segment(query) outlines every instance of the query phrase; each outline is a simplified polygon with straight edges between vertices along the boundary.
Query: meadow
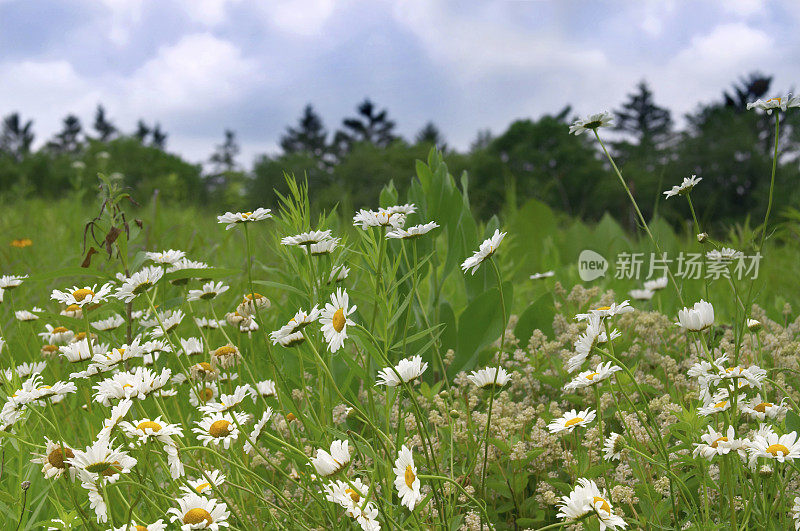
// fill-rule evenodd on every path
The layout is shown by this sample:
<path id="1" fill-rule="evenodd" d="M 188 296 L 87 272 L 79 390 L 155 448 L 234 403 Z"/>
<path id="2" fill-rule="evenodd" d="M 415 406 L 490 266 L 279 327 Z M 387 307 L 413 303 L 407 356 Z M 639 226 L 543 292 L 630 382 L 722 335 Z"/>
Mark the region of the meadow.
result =
<path id="1" fill-rule="evenodd" d="M 223 213 L 213 208 L 177 206 L 151 197 L 132 202 L 118 179 L 101 174 L 96 198 L 74 192 L 58 200 L 25 200 L 0 210 L 1 337 L 0 512 L 5 529 L 557 529 L 788 529 L 800 511 L 798 384 L 799 325 L 795 312 L 800 256 L 797 221 L 779 212 L 753 212 L 749 222 L 707 235 L 695 216 L 678 230 L 661 218 L 637 217 L 638 233 L 629 233 L 609 216 L 588 225 L 533 200 L 481 221 L 470 204 L 468 176 L 451 176 L 440 152 L 432 150 L 402 196 L 388 183 L 373 210 L 319 210 L 304 180 L 287 175 L 288 193 L 251 205 L 252 211 Z M 684 279 L 677 261 L 649 276 L 647 261 L 636 279 L 613 273 L 621 255 L 698 255 L 716 274 Z M 713 191 L 701 180 L 679 175 L 661 209 L 689 200 L 693 214 Z M 613 266 L 600 278 L 582 281 L 581 252 L 596 251 Z M 763 120 L 774 120 L 799 103 L 790 98 L 760 103 Z M 576 123 L 573 131 L 601 137 L 608 117 L 601 114 Z M 606 152 L 617 179 L 604 184 L 638 207 L 623 175 Z M 758 252 L 759 274 L 738 278 L 738 265 Z"/>

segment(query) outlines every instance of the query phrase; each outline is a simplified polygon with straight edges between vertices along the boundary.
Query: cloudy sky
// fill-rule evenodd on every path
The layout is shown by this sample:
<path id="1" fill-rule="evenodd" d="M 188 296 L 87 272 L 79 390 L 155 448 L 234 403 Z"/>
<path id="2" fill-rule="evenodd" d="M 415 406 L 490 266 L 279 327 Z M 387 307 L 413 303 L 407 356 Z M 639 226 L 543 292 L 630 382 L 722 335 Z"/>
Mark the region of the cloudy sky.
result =
<path id="1" fill-rule="evenodd" d="M 235 129 L 243 147 L 242 163 L 249 165 L 255 153 L 274 152 L 285 125 L 294 123 L 307 102 L 315 104 L 330 131 L 367 95 L 391 112 L 403 135 L 410 137 L 429 119 L 437 123 L 452 146 L 467 147 L 480 128 L 500 132 L 514 119 L 554 112 L 570 102 L 579 114 L 615 108 L 640 78 L 650 81 L 658 102 L 682 114 L 700 101 L 714 99 L 736 78 L 756 69 L 775 76 L 775 89 L 790 90 L 800 78 L 800 3 L 796 0 L 607 0 L 482 0 L 0 0 L 0 115 L 16 111 L 33 120 L 39 143 L 57 131 L 64 114 L 74 113 L 90 123 L 97 103 L 103 103 L 120 129 L 132 131 L 138 118 L 160 123 L 169 134 L 168 148 L 194 161 L 204 161 L 222 137 L 223 128 Z"/>

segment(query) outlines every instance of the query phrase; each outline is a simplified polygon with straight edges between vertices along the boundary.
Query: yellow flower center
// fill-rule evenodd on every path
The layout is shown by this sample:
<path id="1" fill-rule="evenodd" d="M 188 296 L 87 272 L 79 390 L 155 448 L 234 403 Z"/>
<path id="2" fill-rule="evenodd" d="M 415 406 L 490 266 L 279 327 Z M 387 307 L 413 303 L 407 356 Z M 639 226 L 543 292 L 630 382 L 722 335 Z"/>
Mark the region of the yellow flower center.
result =
<path id="1" fill-rule="evenodd" d="M 83 288 L 77 290 L 73 292 L 73 296 L 76 301 L 80 302 L 84 300 L 88 296 L 94 296 L 95 292 L 89 289 Z"/>
<path id="2" fill-rule="evenodd" d="M 80 332 L 74 336 L 74 340 L 77 342 L 78 341 L 80 341 L 86 338 L 86 333 L 84 332 Z"/>
<path id="3" fill-rule="evenodd" d="M 232 355 L 236 353 L 236 348 L 229 345 L 219 347 L 219 348 L 215 350 L 214 355 L 218 357 L 222 357 Z"/>
<path id="4" fill-rule="evenodd" d="M 128 383 L 124 384 L 123 384 L 122 388 L 124 389 L 127 388 L 131 388 L 134 386 L 131 384 L 126 384 Z"/>
<path id="5" fill-rule="evenodd" d="M 140 423 L 136 428 L 144 432 L 149 428 L 154 432 L 158 432 L 162 429 L 161 425 L 153 421 L 145 421 Z"/>
<path id="6" fill-rule="evenodd" d="M 775 457 L 777 457 L 779 452 L 784 456 L 788 455 L 789 451 L 787 447 L 781 444 L 772 444 L 766 448 L 766 452 L 769 453 Z"/>
<path id="7" fill-rule="evenodd" d="M 775 102 L 779 104 L 780 104 L 781 100 L 781 98 L 779 97 L 774 97 L 776 98 L 771 98 L 766 101 L 766 103 Z"/>
<path id="8" fill-rule="evenodd" d="M 586 376 L 586 379 L 590 381 L 593 381 L 593 378 L 598 375 L 600 374 L 596 372 L 595 372 Z"/>
<path id="9" fill-rule="evenodd" d="M 295 420 L 296 418 L 296 416 L 292 413 L 288 413 L 286 416 L 286 418 L 287 422 L 291 422 Z"/>
<path id="10" fill-rule="evenodd" d="M 186 512 L 183 518 L 183 524 L 198 524 L 205 521 L 207 526 L 214 522 L 209 512 L 202 508 L 193 508 Z"/>
<path id="11" fill-rule="evenodd" d="M 334 314 L 332 318 L 332 325 L 336 332 L 340 332 L 344 329 L 346 322 L 343 308 L 339 308 Z"/>
<path id="12" fill-rule="evenodd" d="M 52 332 L 53 334 L 57 334 L 64 333 L 69 331 L 66 327 L 60 326 L 53 328 Z"/>
<path id="13" fill-rule="evenodd" d="M 111 467 L 112 463 L 104 462 L 99 462 L 97 463 L 92 463 L 86 467 L 86 471 L 93 473 L 103 473 Z"/>
<path id="14" fill-rule="evenodd" d="M 203 402 L 207 402 L 208 400 L 212 399 L 214 395 L 214 391 L 211 387 L 206 387 L 199 392 L 199 397 Z"/>
<path id="15" fill-rule="evenodd" d="M 772 403 L 764 402 L 762 402 L 754 407 L 754 410 L 760 413 L 765 413 L 766 408 L 768 407 L 772 407 L 773 405 Z"/>
<path id="16" fill-rule="evenodd" d="M 209 428 L 209 433 L 212 437 L 219 438 L 227 436 L 231 432 L 230 426 L 230 422 L 226 420 L 216 420 Z"/>
<path id="17" fill-rule="evenodd" d="M 348 494 L 353 501 L 354 503 L 358 503 L 360 501 L 360 497 L 359 493 L 355 490 L 351 488 L 347 488 L 344 493 Z"/>
<path id="18" fill-rule="evenodd" d="M 721 441 L 722 442 L 728 442 L 729 440 L 727 437 L 723 436 L 721 437 L 720 437 L 713 442 L 712 442 L 710 446 L 715 449 L 718 447 L 718 443 Z"/>
<path id="19" fill-rule="evenodd" d="M 209 362 L 200 362 L 198 365 L 200 369 L 206 371 L 210 372 L 213 370 Z"/>
<path id="20" fill-rule="evenodd" d="M 148 531 L 146 526 L 142 525 L 136 525 L 134 529 L 137 531 Z"/>
<path id="21" fill-rule="evenodd" d="M 80 311 L 80 306 L 79 306 L 76 304 L 71 304 L 73 305 L 68 305 L 65 310 L 68 312 L 75 312 Z"/>
<path id="22" fill-rule="evenodd" d="M 195 488 L 196 492 L 201 493 L 205 488 L 209 488 L 211 486 L 210 483 L 206 482 L 201 484 L 196 487 Z"/>
<path id="23" fill-rule="evenodd" d="M 611 309 L 610 306 L 601 306 L 603 307 L 599 307 L 595 310 L 600 311 L 606 311 Z"/>
<path id="24" fill-rule="evenodd" d="M 569 420 L 564 423 L 565 427 L 570 427 L 579 423 L 583 421 L 584 419 L 580 417 L 576 417 L 574 418 Z"/>
<path id="25" fill-rule="evenodd" d="M 611 508 L 607 501 L 601 497 L 595 496 L 593 498 L 593 505 L 597 504 L 598 502 L 602 502 L 601 506 L 601 510 L 602 510 L 609 513 L 611 512 Z"/>
<path id="26" fill-rule="evenodd" d="M 64 462 L 65 455 L 67 459 L 73 458 L 75 453 L 69 448 L 64 448 L 63 453 L 61 448 L 56 448 L 47 456 L 47 460 L 51 466 L 60 469 L 64 469 L 70 466 L 69 464 Z"/>
<path id="27" fill-rule="evenodd" d="M 46 344 L 48 345 L 43 345 L 41 349 L 42 351 L 43 352 L 50 353 L 54 352 L 58 350 L 58 348 L 56 345 L 52 345 Z"/>
<path id="28" fill-rule="evenodd" d="M 728 403 L 727 399 L 722 401 L 717 403 L 712 406 L 715 408 L 721 408 L 725 407 Z"/>
<path id="29" fill-rule="evenodd" d="M 416 478 L 416 477 L 412 469 L 411 465 L 407 465 L 404 475 L 404 479 L 406 484 L 409 489 L 413 489 L 413 484 Z"/>
<path id="30" fill-rule="evenodd" d="M 247 302 L 255 299 L 257 301 L 260 299 L 264 298 L 264 296 L 258 293 L 252 293 L 254 294 L 249 294 L 245 295 L 242 302 L 245 303 Z"/>

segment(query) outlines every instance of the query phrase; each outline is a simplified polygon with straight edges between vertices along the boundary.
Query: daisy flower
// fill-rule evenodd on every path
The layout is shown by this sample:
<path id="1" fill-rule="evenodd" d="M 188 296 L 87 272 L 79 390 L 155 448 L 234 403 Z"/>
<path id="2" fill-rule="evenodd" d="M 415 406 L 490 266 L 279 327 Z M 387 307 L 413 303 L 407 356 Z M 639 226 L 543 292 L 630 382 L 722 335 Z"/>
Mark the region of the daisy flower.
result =
<path id="1" fill-rule="evenodd" d="M 128 413 L 133 404 L 132 400 L 128 399 L 122 399 L 117 405 L 113 406 L 110 417 L 104 420 L 102 429 L 101 429 L 96 438 L 99 439 L 104 438 L 108 438 L 113 430 Z"/>
<path id="2" fill-rule="evenodd" d="M 232 367 L 241 359 L 241 355 L 239 349 L 231 344 L 227 344 L 218 348 L 212 352 L 211 360 L 211 365 L 214 367 L 221 367 L 225 369 Z"/>
<path id="3" fill-rule="evenodd" d="M 240 223 L 259 221 L 272 217 L 270 209 L 258 208 L 255 211 L 234 213 L 228 212 L 222 215 L 217 216 L 218 223 L 227 225 L 225 230 L 230 230 Z"/>
<path id="4" fill-rule="evenodd" d="M 605 491 L 601 492 L 594 481 L 584 478 L 579 478 L 577 487 L 567 496 L 563 496 L 558 504 L 559 510 L 557 518 L 570 522 L 575 522 L 592 513 L 597 515 L 600 531 L 604 531 L 608 528 L 613 530 L 624 529 L 628 526 L 621 517 L 613 513 L 611 504 Z"/>
<path id="5" fill-rule="evenodd" d="M 717 432 L 712 426 L 708 426 L 708 432 L 701 436 L 702 443 L 694 443 L 695 448 L 692 455 L 696 458 L 700 456 L 710 461 L 716 456 L 726 455 L 732 451 L 737 451 L 743 459 L 746 458 L 746 442 L 735 438 L 734 426 L 728 426 L 727 432 Z"/>
<path id="6" fill-rule="evenodd" d="M 395 477 L 394 483 L 401 501 L 402 505 L 413 511 L 415 507 L 423 498 L 420 488 L 420 482 L 417 476 L 417 469 L 414 463 L 412 451 L 404 445 L 399 450 L 394 469 Z"/>
<path id="7" fill-rule="evenodd" d="M 321 313 L 317 304 L 308 313 L 301 309 L 299 309 L 294 316 L 290 319 L 288 323 L 275 332 L 271 332 L 271 336 L 274 334 L 281 336 L 298 332 L 310 324 L 318 319 Z"/>
<path id="8" fill-rule="evenodd" d="M 440 226 L 435 222 L 428 222 L 430 223 L 416 225 L 407 229 L 397 228 L 386 233 L 386 238 L 391 239 L 415 239 L 420 237 L 434 229 Z"/>
<path id="9" fill-rule="evenodd" d="M 124 525 L 120 527 L 114 527 L 111 531 L 166 531 L 166 525 L 163 521 L 163 519 L 160 519 L 150 524 L 139 523 L 137 524 L 135 520 L 132 520 L 129 525 Z"/>
<path id="10" fill-rule="evenodd" d="M 764 401 L 759 393 L 755 398 L 744 404 L 742 408 L 742 412 L 762 422 L 768 419 L 780 419 L 787 413 L 788 407 L 784 406 L 782 401 L 776 404 Z"/>
<path id="11" fill-rule="evenodd" d="M 99 345 L 95 343 L 90 344 L 87 339 L 82 339 L 59 347 L 60 354 L 70 362 L 75 363 L 87 360 L 92 358 L 95 352 L 105 352 L 107 349 L 107 345 Z"/>
<path id="12" fill-rule="evenodd" d="M 624 450 L 624 446 L 625 440 L 621 435 L 615 432 L 613 432 L 604 440 L 604 459 L 609 461 L 612 460 L 620 460 L 622 451 Z"/>
<path id="13" fill-rule="evenodd" d="M 208 329 L 219 329 L 223 325 L 225 321 L 212 319 L 208 319 L 204 317 L 199 318 L 195 317 L 195 322 L 198 327 Z"/>
<path id="14" fill-rule="evenodd" d="M 309 460 L 319 475 L 325 477 L 331 476 L 345 469 L 350 464 L 349 442 L 346 440 L 335 440 L 331 443 L 330 452 L 323 449 L 318 449 L 315 457 Z"/>
<path id="15" fill-rule="evenodd" d="M 511 380 L 511 376 L 503 367 L 488 367 L 476 371 L 472 371 L 470 375 L 467 376 L 468 380 L 478 387 L 480 388 L 495 387 L 499 388 L 503 386 Z"/>
<path id="16" fill-rule="evenodd" d="M 281 244 L 287 246 L 308 246 L 319 243 L 330 238 L 331 236 L 331 230 L 325 230 L 323 231 L 313 231 L 305 232 L 292 236 L 288 236 L 281 239 Z"/>
<path id="17" fill-rule="evenodd" d="M 216 400 L 219 395 L 217 384 L 213 382 L 204 382 L 194 387 L 190 387 L 189 392 L 189 399 L 191 406 L 198 407 L 205 404 L 216 402 Z"/>
<path id="18" fill-rule="evenodd" d="M 112 284 L 106 283 L 98 291 L 96 285 L 88 286 L 81 288 L 74 286 L 69 290 L 63 291 L 53 289 L 50 298 L 66 305 L 76 305 L 83 307 L 89 304 L 97 304 L 106 300 L 112 289 Z"/>
<path id="19" fill-rule="evenodd" d="M 478 250 L 474 252 L 472 256 L 466 259 L 461 265 L 462 270 L 465 272 L 471 269 L 471 273 L 474 275 L 478 268 L 484 261 L 492 256 L 506 235 L 507 234 L 496 229 L 493 236 L 483 242 L 480 246 Z"/>
<path id="20" fill-rule="evenodd" d="M 747 110 L 756 109 L 760 109 L 765 111 L 769 115 L 775 110 L 785 111 L 789 108 L 796 107 L 800 107 L 800 97 L 793 97 L 790 93 L 783 97 L 776 97 L 765 100 L 759 99 L 754 102 L 751 102 L 746 105 Z"/>
<path id="21" fill-rule="evenodd" d="M 690 177 L 685 177 L 680 185 L 673 186 L 670 190 L 664 191 L 663 194 L 668 198 L 673 197 L 679 195 L 685 195 L 689 193 L 702 179 L 697 177 L 695 174 Z"/>
<path id="22" fill-rule="evenodd" d="M 70 447 L 57 441 L 52 441 L 45 436 L 45 452 L 31 460 L 31 463 L 42 465 L 42 472 L 47 479 L 59 478 L 67 471 L 74 480 L 75 471 L 68 462 L 74 457 L 74 452 Z"/>
<path id="23" fill-rule="evenodd" d="M 731 405 L 727 389 L 720 389 L 711 399 L 702 406 L 698 408 L 698 414 L 705 416 L 713 415 L 730 409 Z"/>
<path id="24" fill-rule="evenodd" d="M 800 441 L 797 440 L 797 432 L 793 432 L 780 436 L 774 432 L 764 433 L 756 433 L 747 448 L 750 453 L 750 459 L 751 467 L 760 458 L 774 459 L 782 463 L 787 460 L 793 460 L 800 457 Z"/>
<path id="25" fill-rule="evenodd" d="M 202 340 L 194 337 L 191 337 L 186 339 L 181 338 L 179 339 L 181 346 L 181 351 L 187 356 L 202 354 L 204 352 L 204 348 Z"/>
<path id="26" fill-rule="evenodd" d="M 156 252 L 146 252 L 145 255 L 146 259 L 162 265 L 173 265 L 186 257 L 184 251 L 169 249 L 171 250 Z"/>
<path id="27" fill-rule="evenodd" d="M 348 337 L 347 332 L 347 325 L 354 326 L 356 325 L 348 316 L 357 310 L 357 306 L 349 307 L 349 297 L 346 291 L 338 287 L 336 293 L 331 295 L 331 302 L 326 304 L 324 309 L 320 313 L 321 330 L 328 345 L 330 352 L 336 352 L 343 346 L 344 340 Z"/>
<path id="28" fill-rule="evenodd" d="M 332 269 L 328 280 L 328 284 L 341 282 L 346 279 L 351 269 L 343 265 L 335 267 Z"/>
<path id="29" fill-rule="evenodd" d="M 267 397 L 272 396 L 276 396 L 276 391 L 275 382 L 271 380 L 263 380 L 265 381 L 256 382 L 255 386 L 255 390 L 260 396 Z"/>
<path id="30" fill-rule="evenodd" d="M 279 344 L 287 349 L 298 345 L 305 341 L 305 337 L 302 332 L 298 332 L 280 335 L 280 331 L 275 331 L 270 334 L 273 344 L 274 345 Z"/>
<path id="31" fill-rule="evenodd" d="M 228 290 L 230 288 L 221 282 L 215 283 L 212 281 L 202 285 L 201 289 L 189 290 L 187 297 L 187 301 L 211 300 Z"/>
<path id="32" fill-rule="evenodd" d="M 353 221 L 354 226 L 360 226 L 364 231 L 372 227 L 390 227 L 393 229 L 401 228 L 405 223 L 406 213 L 399 211 L 394 211 L 390 209 L 381 208 L 377 211 L 367 210 L 362 209 L 354 216 Z"/>
<path id="33" fill-rule="evenodd" d="M 629 295 L 636 300 L 650 300 L 654 296 L 655 292 L 650 290 L 644 289 L 635 289 L 629 291 Z"/>
<path id="34" fill-rule="evenodd" d="M 747 319 L 746 324 L 747 328 L 752 332 L 756 332 L 760 330 L 762 326 L 761 322 L 755 319 Z"/>
<path id="35" fill-rule="evenodd" d="M 564 391 L 571 391 L 591 386 L 606 379 L 616 372 L 622 370 L 621 368 L 612 364 L 612 362 L 603 363 L 597 365 L 596 370 L 590 370 L 582 372 L 576 376 L 573 380 L 564 386 Z"/>
<path id="36" fill-rule="evenodd" d="M 189 367 L 192 378 L 196 380 L 214 380 L 218 378 L 220 374 L 219 369 L 206 362 L 201 362 Z"/>
<path id="37" fill-rule="evenodd" d="M 163 387 L 170 381 L 171 370 L 166 368 L 159 373 L 145 367 L 137 367 L 130 372 L 120 372 L 100 382 L 92 387 L 95 391 L 94 400 L 108 407 L 113 399 L 136 398 L 141 400 L 151 393 Z"/>
<path id="38" fill-rule="evenodd" d="M 151 331 L 151 336 L 155 338 L 163 337 L 163 335 L 176 329 L 180 324 L 185 316 L 184 312 L 180 310 L 172 310 L 162 313 L 159 312 L 159 318 L 161 319 L 161 323 Z"/>
<path id="39" fill-rule="evenodd" d="M 128 473 L 137 464 L 137 460 L 129 455 L 119 447 L 113 448 L 114 439 L 102 438 L 97 440 L 85 450 L 73 450 L 74 456 L 65 461 L 87 475 L 95 481 L 101 473 L 108 481 L 114 481 L 119 474 Z"/>
<path id="40" fill-rule="evenodd" d="M 678 320 L 677 324 L 686 330 L 691 331 L 701 331 L 706 329 L 713 325 L 714 321 L 714 309 L 711 304 L 701 299 L 700 301 L 694 304 L 692 308 L 684 308 L 678 312 Z"/>
<path id="41" fill-rule="evenodd" d="M 662 277 L 644 282 L 644 289 L 651 291 L 657 291 L 666 288 L 668 284 L 668 279 L 667 275 Z"/>
<path id="42" fill-rule="evenodd" d="M 174 273 L 180 271 L 184 271 L 181 278 L 170 279 L 170 282 L 174 285 L 183 285 L 188 283 L 191 278 L 204 279 L 202 269 L 209 269 L 209 265 L 200 261 L 195 261 L 184 258 L 182 258 L 167 268 L 167 273 Z M 185 272 L 188 270 L 200 270 L 193 274 Z"/>
<path id="43" fill-rule="evenodd" d="M 207 403 L 198 408 L 202 413 L 207 414 L 220 413 L 228 411 L 236 407 L 248 396 L 255 402 L 255 392 L 249 384 L 238 385 L 232 394 L 223 394 L 219 396 L 219 400 L 212 403 Z"/>
<path id="44" fill-rule="evenodd" d="M 49 344 L 62 344 L 71 341 L 74 336 L 74 332 L 62 326 L 54 327 L 49 324 L 45 324 L 46 331 L 38 334 L 41 337 Z"/>
<path id="45" fill-rule="evenodd" d="M 39 319 L 37 313 L 41 313 L 43 310 L 37 307 L 33 307 L 31 311 L 25 310 L 19 310 L 14 312 L 15 318 L 22 322 L 34 321 Z"/>
<path id="46" fill-rule="evenodd" d="M 395 387 L 403 383 L 409 382 L 421 376 L 427 368 L 428 362 L 422 362 L 421 356 L 414 356 L 411 358 L 402 360 L 393 368 L 385 368 L 378 372 L 376 385 L 385 385 L 389 387 Z"/>
<path id="47" fill-rule="evenodd" d="M 186 479 L 190 486 L 182 485 L 181 490 L 187 493 L 201 494 L 206 495 L 211 494 L 214 488 L 222 486 L 225 482 L 226 476 L 217 470 L 211 470 L 196 479 Z"/>
<path id="48" fill-rule="evenodd" d="M 11 290 L 21 285 L 24 279 L 28 278 L 28 275 L 4 275 L 0 277 L 0 289 L 5 290 Z"/>
<path id="49" fill-rule="evenodd" d="M 583 410 L 578 412 L 574 409 L 567 412 L 561 417 L 552 421 L 548 426 L 549 431 L 552 433 L 558 433 L 566 430 L 567 431 L 572 432 L 576 427 L 585 426 L 589 424 L 595 419 L 596 415 L 593 410 Z"/>
<path id="50" fill-rule="evenodd" d="M 218 502 L 212 498 L 206 498 L 195 493 L 191 493 L 177 500 L 179 506 L 168 509 L 167 514 L 171 515 L 169 520 L 179 526 L 182 531 L 188 531 L 200 529 L 207 529 L 211 531 L 218 531 L 220 527 L 229 527 L 227 520 L 230 514 L 225 503 Z"/>
<path id="51" fill-rule="evenodd" d="M 726 247 L 721 248 L 723 249 L 717 250 L 716 249 L 706 252 L 706 258 L 711 261 L 724 262 L 730 261 L 741 258 L 745 255 L 741 251 L 737 251 L 734 249 Z"/>
<path id="52" fill-rule="evenodd" d="M 209 444 L 216 446 L 222 446 L 227 450 L 230 448 L 231 444 L 237 440 L 240 432 L 238 425 L 244 424 L 250 418 L 247 414 L 236 412 L 229 412 L 225 413 L 214 413 L 208 416 L 204 416 L 201 420 L 194 423 L 197 426 L 191 430 L 196 434 L 197 438 L 205 446 L 209 446 Z"/>
<path id="53" fill-rule="evenodd" d="M 115 291 L 115 297 L 127 303 L 133 301 L 137 296 L 153 287 L 161 278 L 163 274 L 163 270 L 160 267 L 150 266 L 144 268 L 125 279 L 121 286 Z"/>
<path id="54" fill-rule="evenodd" d="M 76 304 L 68 306 L 60 312 L 60 316 L 61 315 L 77 319 L 83 319 L 83 313 L 81 307 Z"/>
<path id="55" fill-rule="evenodd" d="M 237 307 L 236 312 L 244 317 L 249 317 L 255 314 L 257 309 L 261 308 L 268 309 L 271 304 L 268 298 L 258 293 L 249 293 L 244 296 L 242 302 Z"/>
<path id="56" fill-rule="evenodd" d="M 538 273 L 533 274 L 529 276 L 529 279 L 533 280 L 537 280 L 541 279 L 548 278 L 555 276 L 555 272 L 552 270 L 544 272 Z"/>
<path id="57" fill-rule="evenodd" d="M 254 428 L 245 442 L 243 446 L 243 451 L 248 454 L 253 453 L 255 449 L 253 445 L 257 442 L 265 426 L 272 416 L 273 412 L 271 407 L 267 407 L 266 411 L 264 411 L 260 419 L 255 424 Z"/>
<path id="58" fill-rule="evenodd" d="M 580 135 L 587 131 L 594 131 L 601 127 L 611 127 L 613 124 L 613 115 L 606 111 L 591 115 L 587 118 L 577 120 L 570 126 L 569 131 L 570 134 Z"/>
<path id="59" fill-rule="evenodd" d="M 118 314 L 113 314 L 112 316 L 105 319 L 100 320 L 91 322 L 92 327 L 97 330 L 104 331 L 108 331 L 113 330 L 125 323 L 125 319 Z"/>
<path id="60" fill-rule="evenodd" d="M 591 315 L 597 315 L 602 318 L 611 317 L 627 313 L 633 312 L 634 308 L 630 305 L 628 300 L 624 300 L 621 304 L 613 303 L 609 306 L 603 306 L 589 310 L 589 313 L 581 313 L 576 315 L 575 319 L 579 321 L 588 320 Z"/>

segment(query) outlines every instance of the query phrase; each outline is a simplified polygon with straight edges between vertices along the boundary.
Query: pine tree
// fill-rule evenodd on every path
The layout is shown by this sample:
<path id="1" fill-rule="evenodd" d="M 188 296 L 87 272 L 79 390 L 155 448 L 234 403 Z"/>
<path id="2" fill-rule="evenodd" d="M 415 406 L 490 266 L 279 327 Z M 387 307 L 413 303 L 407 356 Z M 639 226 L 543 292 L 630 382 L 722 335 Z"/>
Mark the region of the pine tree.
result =
<path id="1" fill-rule="evenodd" d="M 164 150 L 166 146 L 166 143 L 168 135 L 166 132 L 162 131 L 159 123 L 156 123 L 152 130 L 152 140 L 151 145 L 159 149 Z"/>
<path id="2" fill-rule="evenodd" d="M 217 146 L 216 150 L 210 158 L 210 162 L 214 165 L 214 171 L 218 174 L 235 171 L 237 166 L 236 157 L 239 154 L 240 150 L 234 131 L 226 129 L 224 133 L 225 137 L 223 144 Z"/>
<path id="3" fill-rule="evenodd" d="M 347 152 L 354 143 L 362 142 L 374 144 L 379 147 L 386 147 L 399 137 L 394 134 L 395 122 L 388 119 L 388 111 L 385 109 L 378 111 L 372 101 L 367 98 L 357 107 L 358 116 L 344 119 L 342 130 L 337 131 L 334 138 L 334 144 L 340 153 Z"/>
<path id="4" fill-rule="evenodd" d="M 71 114 L 64 118 L 62 130 L 47 144 L 48 149 L 57 153 L 66 153 L 73 154 L 78 152 L 82 146 L 81 138 L 82 128 L 80 120 L 77 116 Z"/>
<path id="5" fill-rule="evenodd" d="M 731 92 L 726 91 L 722 94 L 725 106 L 740 111 L 746 111 L 746 104 L 762 97 L 768 93 L 772 80 L 772 76 L 766 76 L 757 72 L 753 72 L 732 86 Z"/>
<path id="6" fill-rule="evenodd" d="M 280 139 L 280 145 L 284 154 L 303 153 L 307 153 L 320 158 L 326 152 L 327 146 L 327 132 L 324 127 L 322 119 L 315 111 L 312 105 L 308 103 L 305 107 L 296 127 L 287 127 L 286 132 Z"/>
<path id="7" fill-rule="evenodd" d="M 447 145 L 443 136 L 438 128 L 434 123 L 429 121 L 423 127 L 417 134 L 415 138 L 416 143 L 427 144 L 435 146 L 441 151 L 446 151 Z"/>
<path id="8" fill-rule="evenodd" d="M 151 131 L 150 127 L 141 119 L 137 123 L 137 128 L 133 136 L 141 142 L 144 143 L 147 137 L 150 135 Z"/>
<path id="9" fill-rule="evenodd" d="M 105 108 L 101 105 L 97 105 L 93 127 L 98 134 L 97 139 L 102 142 L 106 142 L 112 139 L 117 132 L 117 128 L 107 119 Z"/>
<path id="10" fill-rule="evenodd" d="M 644 80 L 637 85 L 637 91 L 628 95 L 628 100 L 623 104 L 621 109 L 615 111 L 616 123 L 615 128 L 633 136 L 640 149 L 645 151 L 661 147 L 671 136 L 673 124 L 670 111 L 655 104 L 652 92 Z"/>
<path id="11" fill-rule="evenodd" d="M 0 133 L 0 151 L 8 153 L 13 156 L 16 160 L 20 160 L 29 152 L 34 139 L 34 134 L 32 130 L 32 121 L 23 122 L 19 114 L 15 112 L 5 117 L 2 124 L 2 133 Z"/>

